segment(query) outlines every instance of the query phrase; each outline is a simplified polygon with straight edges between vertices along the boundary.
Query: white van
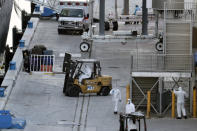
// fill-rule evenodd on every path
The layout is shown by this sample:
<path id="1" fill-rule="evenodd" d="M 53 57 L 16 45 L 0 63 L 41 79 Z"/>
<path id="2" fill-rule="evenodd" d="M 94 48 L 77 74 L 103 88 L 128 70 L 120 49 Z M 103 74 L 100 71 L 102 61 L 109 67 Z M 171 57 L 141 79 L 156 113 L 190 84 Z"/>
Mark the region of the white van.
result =
<path id="1" fill-rule="evenodd" d="M 89 14 L 88 9 L 89 4 L 87 0 L 60 0 L 59 5 L 59 13 L 60 11 L 58 22 L 58 33 L 61 34 L 63 30 L 72 31 L 77 31 L 81 34 L 84 32 L 82 31 L 87 31 L 89 26 L 88 23 Z"/>

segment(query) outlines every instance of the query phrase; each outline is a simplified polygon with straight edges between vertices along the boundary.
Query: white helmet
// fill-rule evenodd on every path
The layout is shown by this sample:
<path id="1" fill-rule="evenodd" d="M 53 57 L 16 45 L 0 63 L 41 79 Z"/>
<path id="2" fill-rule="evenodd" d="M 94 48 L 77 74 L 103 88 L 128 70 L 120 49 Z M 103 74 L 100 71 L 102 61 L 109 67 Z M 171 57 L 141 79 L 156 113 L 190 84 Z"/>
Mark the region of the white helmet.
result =
<path id="1" fill-rule="evenodd" d="M 182 91 L 182 87 L 179 87 L 178 90 L 181 91 Z"/>
<path id="2" fill-rule="evenodd" d="M 131 102 L 131 99 L 128 99 L 127 105 L 128 104 L 132 103 Z"/>

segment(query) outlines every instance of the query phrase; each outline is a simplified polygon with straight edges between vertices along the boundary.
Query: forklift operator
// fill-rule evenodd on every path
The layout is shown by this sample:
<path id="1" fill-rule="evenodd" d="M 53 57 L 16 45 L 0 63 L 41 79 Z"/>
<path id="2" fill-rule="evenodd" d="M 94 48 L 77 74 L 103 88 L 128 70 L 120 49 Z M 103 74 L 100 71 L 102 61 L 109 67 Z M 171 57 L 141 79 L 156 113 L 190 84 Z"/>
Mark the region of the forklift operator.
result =
<path id="1" fill-rule="evenodd" d="M 84 70 L 83 70 L 81 75 L 79 77 L 79 82 L 81 85 L 82 80 L 85 79 L 90 78 L 92 73 L 91 68 L 87 65 L 85 65 Z"/>

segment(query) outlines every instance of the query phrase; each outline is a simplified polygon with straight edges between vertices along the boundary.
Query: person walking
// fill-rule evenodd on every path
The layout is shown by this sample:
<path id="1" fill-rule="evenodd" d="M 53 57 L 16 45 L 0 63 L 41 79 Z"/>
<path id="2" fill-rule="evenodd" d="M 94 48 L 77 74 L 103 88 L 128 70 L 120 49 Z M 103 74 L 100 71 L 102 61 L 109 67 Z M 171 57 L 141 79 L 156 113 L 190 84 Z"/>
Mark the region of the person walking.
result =
<path id="1" fill-rule="evenodd" d="M 117 114 L 118 112 L 118 105 L 120 101 L 121 103 L 121 93 L 119 89 L 115 88 L 110 91 L 110 95 L 114 95 L 112 96 L 112 100 L 114 103 L 114 114 Z"/>
<path id="2" fill-rule="evenodd" d="M 184 118 L 187 119 L 186 111 L 185 108 L 185 104 L 184 106 L 185 102 L 185 98 L 187 97 L 187 93 L 181 88 L 183 87 L 179 87 L 177 92 L 175 89 L 173 91 L 177 98 L 177 115 L 178 115 L 177 119 L 181 119 L 182 118 L 181 115 L 182 117 L 181 112 L 182 112 Z"/>

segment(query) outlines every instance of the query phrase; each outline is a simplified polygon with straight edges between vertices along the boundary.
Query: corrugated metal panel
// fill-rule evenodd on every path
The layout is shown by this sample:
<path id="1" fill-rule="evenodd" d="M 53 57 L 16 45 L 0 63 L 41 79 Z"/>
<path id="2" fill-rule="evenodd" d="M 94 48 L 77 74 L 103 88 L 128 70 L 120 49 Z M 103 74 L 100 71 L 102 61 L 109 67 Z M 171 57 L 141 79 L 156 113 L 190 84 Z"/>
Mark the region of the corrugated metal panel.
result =
<path id="1" fill-rule="evenodd" d="M 191 49 L 190 40 L 191 36 L 190 29 L 190 23 L 166 23 L 166 54 L 171 54 L 169 55 L 176 54 L 183 54 L 181 55 L 187 54 L 191 54 Z M 187 63 L 190 63 L 191 59 L 192 58 L 185 58 L 183 55 L 184 59 L 181 59 L 183 58 L 177 56 L 177 58 L 176 59 L 172 59 L 171 56 L 167 56 L 165 60 L 165 64 L 167 69 L 181 70 L 183 68 L 187 66 Z M 171 64 L 172 62 L 177 63 L 175 64 Z M 176 57 L 175 55 L 174 57 Z M 184 65 L 186 66 L 183 66 Z"/>
<path id="2" fill-rule="evenodd" d="M 163 10 L 164 8 L 164 2 L 169 3 L 168 5 L 167 3 L 167 9 L 184 9 L 184 2 L 183 4 L 184 0 L 152 0 L 152 6 L 153 8 Z M 179 3 L 176 3 L 177 2 Z"/>

